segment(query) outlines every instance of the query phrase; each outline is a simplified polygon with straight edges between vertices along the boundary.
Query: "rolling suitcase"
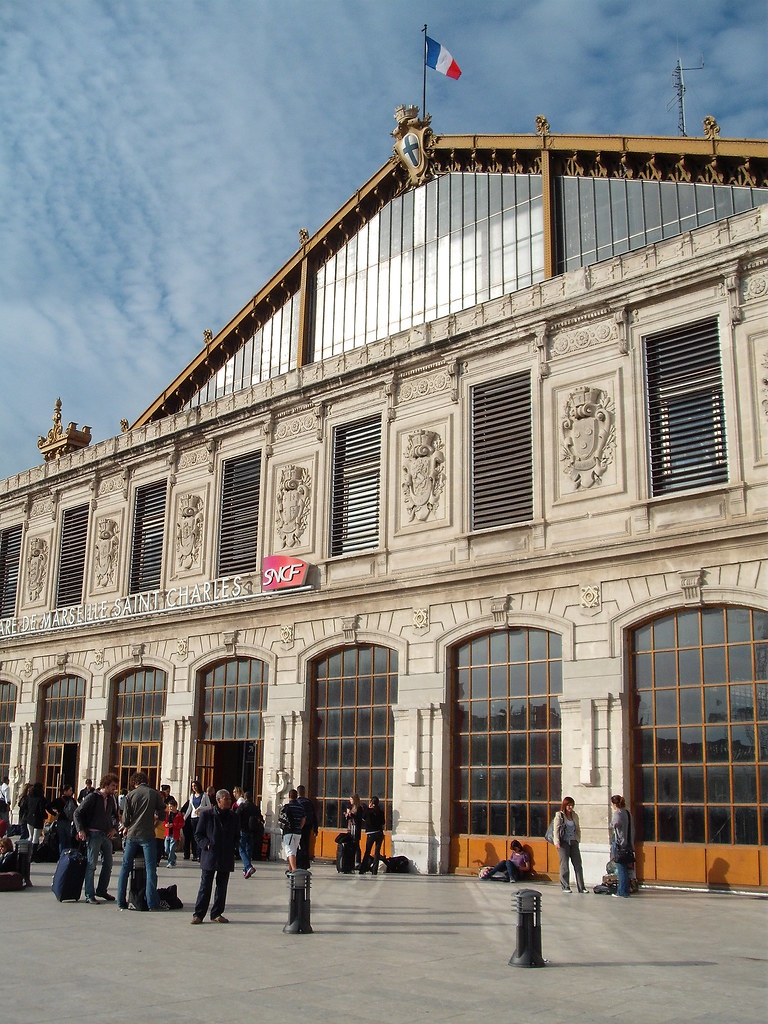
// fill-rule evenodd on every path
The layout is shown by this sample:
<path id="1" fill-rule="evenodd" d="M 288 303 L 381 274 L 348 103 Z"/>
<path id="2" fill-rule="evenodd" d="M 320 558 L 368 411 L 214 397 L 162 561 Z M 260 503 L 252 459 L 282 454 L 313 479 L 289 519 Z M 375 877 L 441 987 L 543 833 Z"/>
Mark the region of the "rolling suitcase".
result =
<path id="1" fill-rule="evenodd" d="M 63 851 L 57 865 L 51 887 L 58 901 L 79 901 L 82 892 L 87 866 L 87 856 L 79 848 L 71 848 Z"/>
<path id="2" fill-rule="evenodd" d="M 134 859 L 131 870 L 128 896 L 129 906 L 138 911 L 144 911 L 148 910 L 146 899 L 146 865 L 143 857 L 143 853 L 139 852 Z"/>
<path id="3" fill-rule="evenodd" d="M 342 873 L 353 873 L 355 868 L 355 845 L 352 836 L 348 833 L 341 833 L 336 839 L 337 846 L 336 863 L 337 872 Z"/>

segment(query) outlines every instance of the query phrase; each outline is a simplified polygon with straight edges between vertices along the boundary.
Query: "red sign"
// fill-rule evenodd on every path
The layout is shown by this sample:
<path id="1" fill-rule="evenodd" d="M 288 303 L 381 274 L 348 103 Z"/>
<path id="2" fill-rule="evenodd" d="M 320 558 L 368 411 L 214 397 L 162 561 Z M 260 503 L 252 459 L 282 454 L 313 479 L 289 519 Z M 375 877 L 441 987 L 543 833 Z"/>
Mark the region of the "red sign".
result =
<path id="1" fill-rule="evenodd" d="M 264 558 L 262 564 L 262 591 L 294 588 L 304 585 L 309 567 L 308 563 L 300 559 L 283 555 L 273 555 Z"/>

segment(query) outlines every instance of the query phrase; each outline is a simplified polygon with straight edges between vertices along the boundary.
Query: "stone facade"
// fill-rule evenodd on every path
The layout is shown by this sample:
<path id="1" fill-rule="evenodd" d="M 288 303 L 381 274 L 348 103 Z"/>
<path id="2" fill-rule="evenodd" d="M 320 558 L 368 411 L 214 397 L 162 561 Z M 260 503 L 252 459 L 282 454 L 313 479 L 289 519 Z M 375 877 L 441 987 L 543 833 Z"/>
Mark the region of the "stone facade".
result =
<path id="1" fill-rule="evenodd" d="M 451 854 L 449 649 L 459 641 L 506 626 L 540 627 L 563 636 L 562 790 L 573 795 L 580 810 L 587 879 L 598 879 L 607 856 L 607 818 L 610 793 L 630 791 L 627 630 L 651 616 L 686 606 L 733 604 L 768 610 L 765 544 L 768 504 L 768 211 L 766 207 L 545 282 L 196 409 L 159 420 L 0 482 L 0 530 L 24 524 L 16 617 L 2 622 L 0 678 L 18 688 L 10 757 L 20 779 L 34 776 L 39 758 L 41 689 L 65 671 L 86 681 L 78 780 L 109 770 L 112 680 L 134 665 L 148 665 L 168 673 L 160 775 L 184 795 L 195 766 L 198 671 L 229 653 L 261 659 L 270 670 L 263 750 L 263 806 L 270 824 L 287 785 L 305 780 L 309 753 L 308 665 L 319 653 L 351 643 L 376 643 L 397 651 L 399 680 L 395 727 L 392 847 L 424 871 L 443 871 L 462 859 Z M 729 482 L 658 498 L 649 495 L 642 339 L 648 334 L 705 317 L 718 318 L 728 441 Z M 532 371 L 534 520 L 522 525 L 473 532 L 468 524 L 469 388 L 518 370 Z M 263 593 L 258 572 L 214 585 L 222 462 L 258 450 L 262 451 L 260 554 L 296 554 L 314 568 L 310 588 Z M 376 550 L 331 558 L 328 552 L 332 428 L 373 412 L 382 413 L 381 540 Z M 137 487 L 167 480 L 162 583 L 154 595 L 129 598 L 131 526 Z M 86 502 L 90 509 L 83 606 L 55 614 L 55 579 L 62 510 Z M 595 422 L 600 437 L 584 458 L 578 452 L 583 426 Z"/>

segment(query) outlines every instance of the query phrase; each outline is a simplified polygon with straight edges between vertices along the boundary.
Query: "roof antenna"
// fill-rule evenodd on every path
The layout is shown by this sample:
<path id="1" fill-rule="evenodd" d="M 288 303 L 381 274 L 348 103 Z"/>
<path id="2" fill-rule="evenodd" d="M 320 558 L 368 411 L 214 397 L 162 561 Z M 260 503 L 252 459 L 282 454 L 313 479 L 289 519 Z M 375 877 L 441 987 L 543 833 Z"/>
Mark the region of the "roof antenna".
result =
<path id="1" fill-rule="evenodd" d="M 704 68 L 704 58 L 702 54 L 700 66 L 683 68 L 679 56 L 673 74 L 676 97 L 669 102 L 666 109 L 669 110 L 676 100 L 678 108 L 678 132 L 682 137 L 687 137 L 685 118 L 685 111 L 684 96 L 686 90 L 683 75 L 683 71 L 689 71 L 700 70 Z"/>

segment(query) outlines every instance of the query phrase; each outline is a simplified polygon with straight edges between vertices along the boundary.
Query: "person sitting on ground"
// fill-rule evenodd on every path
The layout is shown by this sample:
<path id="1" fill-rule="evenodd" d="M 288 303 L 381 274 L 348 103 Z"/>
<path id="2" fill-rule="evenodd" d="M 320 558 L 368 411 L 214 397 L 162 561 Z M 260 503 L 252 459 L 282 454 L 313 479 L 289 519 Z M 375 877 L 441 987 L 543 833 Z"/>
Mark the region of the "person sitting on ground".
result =
<path id="1" fill-rule="evenodd" d="M 530 871 L 531 864 L 530 859 L 519 841 L 515 839 L 511 843 L 510 858 L 501 861 L 489 871 L 481 876 L 483 880 L 493 879 L 499 873 L 505 876 L 501 880 L 511 882 L 518 882 L 522 876 Z"/>
<path id="2" fill-rule="evenodd" d="M 17 858 L 13 842 L 9 837 L 5 837 L 0 840 L 0 872 L 8 872 L 17 870 Z"/>

